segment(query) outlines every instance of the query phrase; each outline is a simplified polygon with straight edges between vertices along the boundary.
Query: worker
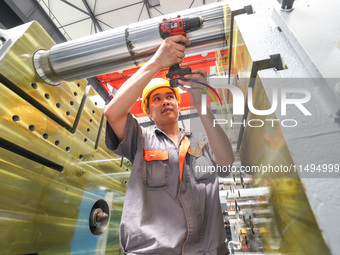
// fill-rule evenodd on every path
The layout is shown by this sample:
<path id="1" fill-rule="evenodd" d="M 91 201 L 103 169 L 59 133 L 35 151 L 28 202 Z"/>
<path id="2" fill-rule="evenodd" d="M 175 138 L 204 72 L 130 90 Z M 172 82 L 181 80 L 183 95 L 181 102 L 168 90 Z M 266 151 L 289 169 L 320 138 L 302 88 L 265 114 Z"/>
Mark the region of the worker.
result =
<path id="1" fill-rule="evenodd" d="M 121 248 L 124 254 L 226 254 L 225 236 L 218 187 L 218 180 L 215 175 L 201 175 L 193 170 L 194 165 L 213 164 L 228 166 L 233 162 L 232 149 L 228 138 L 220 127 L 213 127 L 213 116 L 210 110 L 205 116 L 201 114 L 200 101 L 202 90 L 196 88 L 203 85 L 189 81 L 193 79 L 201 79 L 206 82 L 206 73 L 202 70 L 195 70 L 185 77 L 188 81 L 180 81 L 182 88 L 190 92 L 193 97 L 193 102 L 197 109 L 206 130 L 207 136 L 190 132 L 179 128 L 178 120 L 180 95 L 177 88 L 170 87 L 167 81 L 160 79 L 150 80 L 161 70 L 182 62 L 185 55 L 185 44 L 190 45 L 190 41 L 182 35 L 176 35 L 165 39 L 152 58 L 125 82 L 105 109 L 105 113 L 108 123 L 106 130 L 106 144 L 108 148 L 116 153 L 129 159 L 133 164 L 125 198 L 120 227 L 120 238 Z M 142 92 L 143 97 L 142 106 L 143 110 L 155 123 L 157 127 L 152 131 L 142 128 L 129 112 Z"/>

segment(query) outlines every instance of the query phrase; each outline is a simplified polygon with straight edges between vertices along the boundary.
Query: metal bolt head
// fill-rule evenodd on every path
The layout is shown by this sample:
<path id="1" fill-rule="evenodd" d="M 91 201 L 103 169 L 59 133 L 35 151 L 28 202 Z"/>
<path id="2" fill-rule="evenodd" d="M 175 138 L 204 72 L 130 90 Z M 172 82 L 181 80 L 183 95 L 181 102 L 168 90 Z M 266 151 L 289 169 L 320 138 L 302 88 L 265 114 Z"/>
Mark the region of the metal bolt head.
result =
<path id="1" fill-rule="evenodd" d="M 94 213 L 94 222 L 96 226 L 98 222 L 99 223 L 100 223 L 104 221 L 108 218 L 108 214 L 107 214 L 104 212 L 103 211 L 101 208 L 98 208 Z"/>

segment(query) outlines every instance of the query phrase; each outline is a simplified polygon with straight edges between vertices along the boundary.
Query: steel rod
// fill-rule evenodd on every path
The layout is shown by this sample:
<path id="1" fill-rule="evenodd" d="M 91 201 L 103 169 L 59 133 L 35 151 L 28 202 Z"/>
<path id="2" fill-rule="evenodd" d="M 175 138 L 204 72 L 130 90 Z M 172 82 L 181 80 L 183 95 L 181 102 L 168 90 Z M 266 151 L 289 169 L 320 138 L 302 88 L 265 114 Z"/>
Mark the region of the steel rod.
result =
<path id="1" fill-rule="evenodd" d="M 223 9 L 226 3 L 220 2 L 178 12 L 140 22 L 106 31 L 60 44 L 54 46 L 49 50 L 44 49 L 37 51 L 33 58 L 34 65 L 37 73 L 44 81 L 53 85 L 58 85 L 62 80 L 71 81 L 136 67 L 150 59 L 160 45 L 162 40 L 159 34 L 159 24 L 163 18 L 175 17 L 180 14 L 183 18 L 188 17 L 200 16 L 207 21 L 203 25 L 202 29 L 188 33 L 188 37 L 191 41 L 191 45 L 187 47 L 186 56 L 190 56 L 200 54 L 205 54 L 212 51 L 223 48 L 226 44 L 224 25 L 224 18 Z"/>

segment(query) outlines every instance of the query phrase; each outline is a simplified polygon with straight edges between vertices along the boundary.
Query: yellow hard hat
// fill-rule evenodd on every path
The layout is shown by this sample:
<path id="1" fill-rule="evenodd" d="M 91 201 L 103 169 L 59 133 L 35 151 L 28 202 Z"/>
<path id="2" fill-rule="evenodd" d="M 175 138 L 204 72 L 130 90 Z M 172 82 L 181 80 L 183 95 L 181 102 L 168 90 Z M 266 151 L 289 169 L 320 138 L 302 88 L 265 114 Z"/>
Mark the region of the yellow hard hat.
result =
<path id="1" fill-rule="evenodd" d="M 239 234 L 247 234 L 247 233 L 246 229 L 242 228 L 239 229 Z"/>
<path id="2" fill-rule="evenodd" d="M 143 112 L 147 115 L 146 110 L 149 106 L 149 101 L 148 103 L 149 97 L 153 91 L 159 88 L 166 87 L 168 87 L 173 90 L 174 93 L 179 104 L 181 100 L 181 97 L 178 88 L 176 88 L 170 87 L 169 81 L 166 80 L 161 78 L 155 78 L 150 81 L 150 82 L 144 89 L 142 95 L 142 102 L 141 107 Z"/>

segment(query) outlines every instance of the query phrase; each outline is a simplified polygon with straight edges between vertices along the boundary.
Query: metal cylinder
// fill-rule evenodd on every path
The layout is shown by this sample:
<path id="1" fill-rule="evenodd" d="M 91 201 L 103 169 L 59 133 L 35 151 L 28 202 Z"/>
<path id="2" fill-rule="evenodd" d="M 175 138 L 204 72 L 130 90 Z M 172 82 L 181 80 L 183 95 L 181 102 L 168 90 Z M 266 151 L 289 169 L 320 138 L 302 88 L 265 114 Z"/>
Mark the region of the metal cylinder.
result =
<path id="1" fill-rule="evenodd" d="M 188 33 L 188 37 L 191 42 L 191 46 L 187 46 L 186 56 L 201 54 L 224 48 L 226 40 L 225 35 L 223 10 L 225 3 L 221 2 L 182 11 L 174 14 L 170 14 L 110 30 L 56 45 L 49 50 L 40 50 L 35 53 L 33 60 L 36 71 L 43 80 L 53 85 L 58 85 L 62 80 L 71 81 L 95 76 L 116 71 L 132 68 L 150 59 L 162 42 L 159 32 L 159 24 L 163 18 L 175 17 L 180 14 L 183 18 L 187 17 L 200 16 L 206 21 L 201 29 Z"/>

